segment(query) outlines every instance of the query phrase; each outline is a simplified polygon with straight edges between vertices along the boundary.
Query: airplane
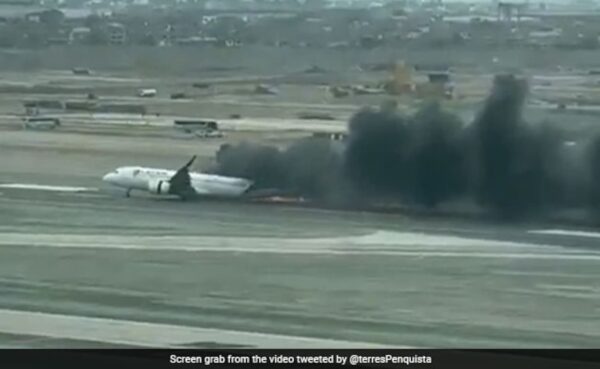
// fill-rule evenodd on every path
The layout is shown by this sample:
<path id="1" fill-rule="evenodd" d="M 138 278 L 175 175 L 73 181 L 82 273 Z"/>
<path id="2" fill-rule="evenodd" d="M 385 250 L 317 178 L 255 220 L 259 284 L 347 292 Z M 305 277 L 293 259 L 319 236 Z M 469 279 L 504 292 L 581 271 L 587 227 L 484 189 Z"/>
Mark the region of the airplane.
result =
<path id="1" fill-rule="evenodd" d="M 160 195 L 175 195 L 184 200 L 192 198 L 205 196 L 212 197 L 239 197 L 245 194 L 253 184 L 253 181 L 241 178 L 231 177 L 193 172 L 189 172 L 189 168 L 196 158 L 195 154 L 186 164 L 177 171 L 164 169 L 150 168 L 138 166 L 130 166 L 120 167 L 104 175 L 102 179 L 109 184 L 126 189 L 126 197 L 129 197 L 132 190 L 141 190 Z"/>

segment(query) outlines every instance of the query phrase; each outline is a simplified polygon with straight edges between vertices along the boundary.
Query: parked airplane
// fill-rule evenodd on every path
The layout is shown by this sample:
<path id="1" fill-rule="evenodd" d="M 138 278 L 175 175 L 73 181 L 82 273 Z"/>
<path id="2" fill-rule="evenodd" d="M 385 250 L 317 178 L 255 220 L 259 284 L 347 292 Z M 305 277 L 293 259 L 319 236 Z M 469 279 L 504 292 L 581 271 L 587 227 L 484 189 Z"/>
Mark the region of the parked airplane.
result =
<path id="1" fill-rule="evenodd" d="M 131 191 L 135 189 L 161 195 L 175 195 L 183 199 L 199 196 L 232 197 L 241 196 L 247 192 L 252 185 L 252 181 L 246 179 L 199 173 L 189 172 L 189 168 L 197 156 L 193 156 L 190 161 L 177 171 L 136 166 L 120 167 L 104 176 L 102 180 L 115 186 L 127 189 L 125 196 L 129 197 Z"/>

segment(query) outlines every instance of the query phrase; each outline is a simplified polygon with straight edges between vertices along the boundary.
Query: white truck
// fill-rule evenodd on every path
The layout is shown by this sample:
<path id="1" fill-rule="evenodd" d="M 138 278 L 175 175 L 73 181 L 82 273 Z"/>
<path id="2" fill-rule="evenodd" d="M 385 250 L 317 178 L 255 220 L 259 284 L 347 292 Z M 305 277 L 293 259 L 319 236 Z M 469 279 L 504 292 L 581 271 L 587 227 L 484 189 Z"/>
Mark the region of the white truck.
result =
<path id="1" fill-rule="evenodd" d="M 152 97 L 156 96 L 157 92 L 157 90 L 155 89 L 139 89 L 138 92 L 138 97 Z"/>

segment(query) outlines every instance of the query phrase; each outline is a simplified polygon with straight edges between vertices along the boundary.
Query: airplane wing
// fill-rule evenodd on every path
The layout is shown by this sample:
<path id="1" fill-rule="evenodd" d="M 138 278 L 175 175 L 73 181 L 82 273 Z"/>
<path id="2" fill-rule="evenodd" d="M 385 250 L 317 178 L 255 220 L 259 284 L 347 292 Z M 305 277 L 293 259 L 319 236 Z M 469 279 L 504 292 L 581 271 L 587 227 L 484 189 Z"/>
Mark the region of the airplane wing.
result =
<path id="1" fill-rule="evenodd" d="M 191 159 L 172 176 L 169 180 L 170 187 L 169 190 L 170 193 L 177 195 L 183 198 L 189 197 L 197 194 L 193 187 L 191 185 L 191 180 L 189 172 L 189 168 L 192 164 L 196 158 L 195 154 Z"/>

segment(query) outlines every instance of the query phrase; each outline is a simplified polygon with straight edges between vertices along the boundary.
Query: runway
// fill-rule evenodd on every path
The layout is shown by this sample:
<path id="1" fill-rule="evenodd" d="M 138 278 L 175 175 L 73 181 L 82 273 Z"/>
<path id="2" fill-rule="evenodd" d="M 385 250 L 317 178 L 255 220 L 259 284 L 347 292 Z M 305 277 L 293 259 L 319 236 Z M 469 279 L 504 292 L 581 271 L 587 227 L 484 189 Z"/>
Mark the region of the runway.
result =
<path id="1" fill-rule="evenodd" d="M 569 229 L 541 224 L 503 225 L 472 221 L 419 219 L 401 215 L 346 212 L 235 202 L 179 202 L 134 192 L 130 199 L 102 184 L 100 177 L 120 165 L 143 165 L 176 169 L 195 153 L 201 161 L 211 158 L 222 142 L 186 140 L 144 135 L 145 130 L 115 131 L 110 136 L 74 131 L 67 132 L 2 131 L 0 142 L 0 347 L 309 347 L 356 347 L 379 346 L 412 347 L 597 347 L 600 342 L 600 262 L 599 233 L 592 229 Z"/>
<path id="2" fill-rule="evenodd" d="M 594 230 L 564 230 L 525 226 L 503 226 L 452 221 L 420 221 L 397 215 L 354 213 L 242 203 L 183 203 L 139 195 L 127 199 L 100 186 L 96 191 L 58 191 L 54 188 L 4 186 L 0 200 L 0 345 L 7 347 L 221 347 L 367 347 L 596 347 L 600 341 L 600 252 Z"/>

